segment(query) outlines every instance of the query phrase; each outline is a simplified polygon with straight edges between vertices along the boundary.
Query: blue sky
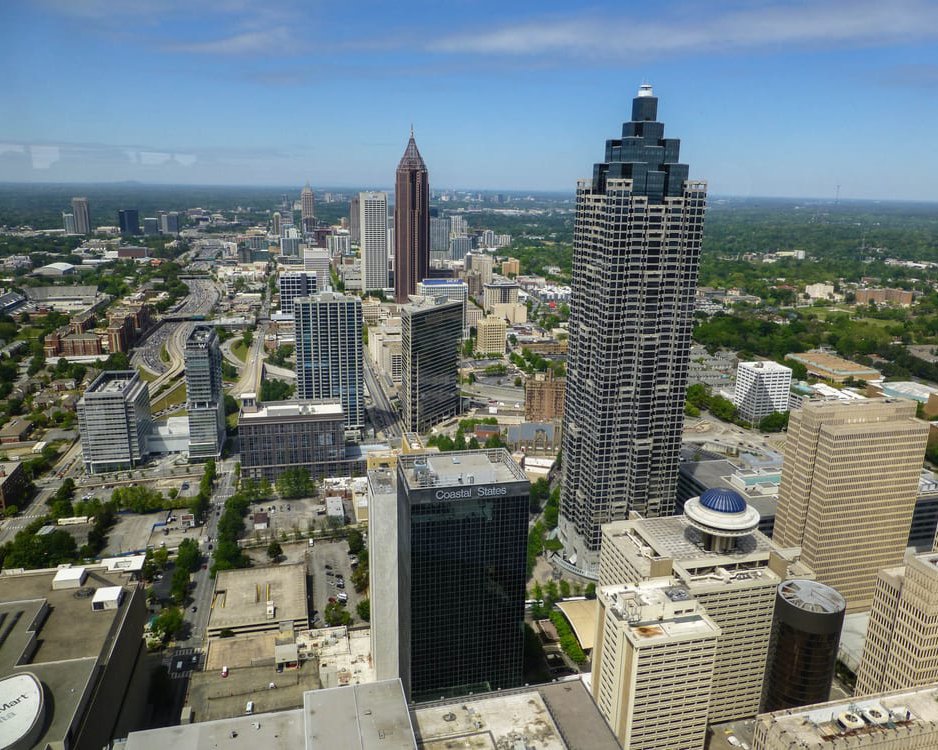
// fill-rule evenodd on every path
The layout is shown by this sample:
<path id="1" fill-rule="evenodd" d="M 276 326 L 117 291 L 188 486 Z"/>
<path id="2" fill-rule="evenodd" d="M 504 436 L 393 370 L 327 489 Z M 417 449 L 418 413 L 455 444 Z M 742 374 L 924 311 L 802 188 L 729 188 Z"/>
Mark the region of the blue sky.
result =
<path id="1" fill-rule="evenodd" d="M 135 181 L 172 183 L 343 186 L 389 186 L 412 122 L 434 187 L 571 190 L 603 155 L 604 141 L 618 134 L 640 82 L 653 83 L 667 135 L 682 138 L 682 154 L 694 178 L 709 180 L 711 194 L 833 197 L 839 184 L 841 198 L 938 199 L 938 0 L 817 0 L 802 2 L 491 2 L 484 0 L 325 3 L 314 0 L 3 0 L 0 17 L 0 181 Z"/>

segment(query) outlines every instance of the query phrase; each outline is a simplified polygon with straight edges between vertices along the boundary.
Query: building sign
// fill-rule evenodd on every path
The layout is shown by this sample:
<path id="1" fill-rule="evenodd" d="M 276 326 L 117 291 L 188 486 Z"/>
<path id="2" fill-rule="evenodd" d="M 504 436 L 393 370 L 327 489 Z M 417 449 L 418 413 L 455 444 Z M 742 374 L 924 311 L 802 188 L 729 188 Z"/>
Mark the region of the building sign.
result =
<path id="1" fill-rule="evenodd" d="M 479 498 L 492 498 L 508 495 L 508 487 L 497 485 L 471 485 L 457 488 L 438 489 L 435 494 L 435 499 L 440 500 L 453 500 Z"/>
<path id="2" fill-rule="evenodd" d="M 22 673 L 0 680 L 0 748 L 28 748 L 35 744 L 42 726 L 44 710 L 43 689 L 36 677 L 29 673 Z"/>

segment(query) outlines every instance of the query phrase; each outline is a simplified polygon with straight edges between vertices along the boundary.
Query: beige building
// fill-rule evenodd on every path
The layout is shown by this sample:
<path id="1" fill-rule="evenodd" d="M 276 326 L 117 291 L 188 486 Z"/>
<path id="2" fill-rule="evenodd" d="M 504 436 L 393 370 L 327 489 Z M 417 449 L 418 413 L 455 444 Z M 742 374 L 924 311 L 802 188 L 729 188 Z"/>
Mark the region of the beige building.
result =
<path id="1" fill-rule="evenodd" d="M 809 402 L 790 416 L 773 539 L 784 547 L 802 547 L 802 561 L 816 572 L 818 580 L 838 590 L 847 599 L 848 613 L 870 609 L 878 571 L 900 563 L 905 549 L 917 494 L 928 430 L 928 423 L 915 419 L 916 403 L 905 399 L 873 399 L 849 403 Z"/>
<path id="2" fill-rule="evenodd" d="M 507 334 L 507 325 L 504 319 L 493 316 L 486 316 L 479 321 L 477 327 L 477 338 L 475 348 L 476 352 L 504 354 Z"/>
<path id="3" fill-rule="evenodd" d="M 759 715 L 755 723 L 752 750 L 866 750 L 870 749 L 893 750 L 932 750 L 938 746 L 938 684 L 923 688 L 852 698 Z"/>
<path id="4" fill-rule="evenodd" d="M 528 322 L 528 309 L 526 305 L 519 303 L 495 303 L 491 309 L 491 314 L 506 319 L 512 325 L 520 325 Z"/>
<path id="5" fill-rule="evenodd" d="M 383 324 L 368 328 L 368 354 L 378 370 L 389 377 L 395 385 L 400 385 L 402 374 L 402 355 L 401 322 L 400 318 L 387 319 Z"/>
<path id="6" fill-rule="evenodd" d="M 512 281 L 505 281 L 501 280 L 483 285 L 483 306 L 486 312 L 491 312 L 496 304 L 515 304 L 519 303 L 520 286 Z"/>
<path id="7" fill-rule="evenodd" d="M 938 682 L 938 552 L 919 554 L 908 551 L 905 557 L 905 565 L 880 571 L 876 584 L 866 641 L 857 677 L 856 693 L 860 695 L 917 687 Z"/>
<path id="8" fill-rule="evenodd" d="M 706 734 L 707 710 L 720 629 L 687 590 L 668 577 L 633 584 L 603 587 L 597 591 L 598 615 L 593 661 L 592 686 L 594 700 L 625 750 L 694 750 L 703 748 Z"/>
<path id="9" fill-rule="evenodd" d="M 549 370 L 545 373 L 538 373 L 526 379 L 525 384 L 525 419 L 532 422 L 544 422 L 559 419 L 563 416 L 564 397 L 566 382 L 565 378 L 555 378 L 553 372 Z"/>
<path id="10" fill-rule="evenodd" d="M 501 262 L 501 274 L 506 277 L 513 275 L 516 276 L 520 275 L 520 259 L 508 258 Z"/>
<path id="11" fill-rule="evenodd" d="M 813 578 L 812 572 L 798 561 L 798 549 L 782 549 L 756 529 L 760 515 L 732 490 L 710 490 L 699 498 L 688 499 L 684 512 L 696 514 L 616 522 L 603 526 L 599 580 L 599 586 L 632 583 L 669 575 L 686 588 L 721 630 L 707 717 L 711 723 L 754 716 L 759 712 L 778 584 L 788 578 Z"/>

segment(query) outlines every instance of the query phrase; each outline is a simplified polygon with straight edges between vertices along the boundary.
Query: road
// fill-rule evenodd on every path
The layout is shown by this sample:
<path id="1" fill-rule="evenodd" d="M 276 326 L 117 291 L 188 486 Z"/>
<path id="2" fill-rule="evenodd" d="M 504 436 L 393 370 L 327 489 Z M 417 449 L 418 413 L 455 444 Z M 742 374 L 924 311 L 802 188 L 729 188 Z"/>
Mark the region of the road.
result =
<path id="1" fill-rule="evenodd" d="M 263 326 L 258 328 L 255 332 L 251 347 L 248 351 L 246 359 L 238 381 L 232 387 L 229 394 L 236 398 L 246 393 L 254 393 L 259 395 L 264 358 L 264 334 L 266 330 Z"/>
<path id="2" fill-rule="evenodd" d="M 390 438 L 400 437 L 403 431 L 403 427 L 398 413 L 392 406 L 383 388 L 380 384 L 369 357 L 365 355 L 364 379 L 366 387 L 373 400 L 373 404 L 371 408 L 371 419 L 376 433 L 382 431 Z"/>
<path id="3" fill-rule="evenodd" d="M 462 392 L 467 395 L 486 400 L 495 400 L 504 402 L 507 405 L 519 404 L 524 405 L 525 401 L 524 388 L 478 384 L 470 385 L 467 384 L 462 386 Z"/>

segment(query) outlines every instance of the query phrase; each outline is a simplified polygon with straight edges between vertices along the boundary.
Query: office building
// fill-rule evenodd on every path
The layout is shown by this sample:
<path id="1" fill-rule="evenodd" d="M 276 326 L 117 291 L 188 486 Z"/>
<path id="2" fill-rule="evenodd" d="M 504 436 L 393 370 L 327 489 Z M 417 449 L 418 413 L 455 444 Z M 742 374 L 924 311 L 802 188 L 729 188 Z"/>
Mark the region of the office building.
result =
<path id="1" fill-rule="evenodd" d="M 281 216 L 280 212 L 274 212 L 272 216 L 271 229 L 271 234 L 278 238 L 281 236 L 282 226 Z"/>
<path id="2" fill-rule="evenodd" d="M 430 222 L 430 248 L 431 252 L 439 252 L 448 253 L 450 250 L 450 221 L 448 217 L 431 217 Z"/>
<path id="3" fill-rule="evenodd" d="M 840 636 L 844 621 L 846 602 L 836 590 L 819 582 L 810 580 L 787 580 L 778 586 L 766 675 L 763 711 L 773 711 L 807 705 L 823 701 L 829 697 L 836 665 Z"/>
<path id="4" fill-rule="evenodd" d="M 303 250 L 303 270 L 308 273 L 316 273 L 317 277 L 317 284 L 321 291 L 325 291 L 330 287 L 331 275 L 331 262 L 328 251 L 322 248 L 316 247 L 308 247 Z"/>
<path id="5" fill-rule="evenodd" d="M 31 483 L 27 477 L 21 461 L 0 461 L 0 512 L 5 511 L 7 507 L 20 508 L 28 497 L 32 490 Z"/>
<path id="6" fill-rule="evenodd" d="M 383 192 L 364 192 L 358 194 L 358 223 L 360 234 L 359 240 L 362 270 L 363 291 L 383 290 L 388 288 L 388 251 L 389 243 L 387 194 Z"/>
<path id="7" fill-rule="evenodd" d="M 281 272 L 278 278 L 278 285 L 280 297 L 280 311 L 285 314 L 293 315 L 294 309 L 293 303 L 296 298 L 313 296 L 319 292 L 317 273 L 304 271 L 294 272 Z"/>
<path id="8" fill-rule="evenodd" d="M 469 295 L 468 287 L 464 281 L 453 279 L 425 279 L 417 284 L 417 295 L 463 302 L 463 336 L 468 338 L 468 323 L 466 316 Z"/>
<path id="9" fill-rule="evenodd" d="M 520 265 L 520 260 L 513 258 L 506 258 L 501 265 L 501 274 L 506 277 L 515 277 L 521 274 Z"/>
<path id="10" fill-rule="evenodd" d="M 752 750 L 791 750 L 795 748 L 815 750 L 845 750 L 849 748 L 868 750 L 927 750 L 938 746 L 938 684 L 921 688 L 845 698 L 793 709 L 759 715 L 755 720 Z"/>
<path id="11" fill-rule="evenodd" d="M 308 233 L 314 230 L 316 225 L 315 212 L 315 201 L 314 194 L 308 182 L 301 191 L 301 228 L 304 233 Z"/>
<path id="12" fill-rule="evenodd" d="M 543 373 L 538 373 L 527 378 L 524 385 L 525 391 L 525 419 L 530 422 L 547 422 L 562 418 L 566 382 L 565 378 L 557 378 L 551 369 Z"/>
<path id="13" fill-rule="evenodd" d="M 226 434 L 224 395 L 222 376 L 222 357 L 217 333 L 212 326 L 201 325 L 193 328 L 186 340 L 184 351 L 184 360 L 186 383 L 186 405 L 189 428 L 189 461 L 220 457 Z"/>
<path id="14" fill-rule="evenodd" d="M 87 197 L 74 197 L 71 201 L 72 210 L 75 220 L 75 226 L 76 234 L 83 235 L 91 234 L 91 224 L 89 204 Z"/>
<path id="15" fill-rule="evenodd" d="M 293 401 L 273 402 L 257 405 L 249 400 L 239 413 L 238 426 L 242 476 L 256 480 L 265 479 L 273 482 L 285 471 L 299 468 L 306 470 L 314 478 L 352 475 L 352 463 L 346 460 L 345 443 L 345 422 L 340 401 Z"/>
<path id="16" fill-rule="evenodd" d="M 721 629 L 707 714 L 711 723 L 729 721 L 755 715 L 760 707 L 778 585 L 789 578 L 812 578 L 812 572 L 798 561 L 798 550 L 781 549 L 757 530 L 759 515 L 738 493 L 725 490 L 711 490 L 685 503 L 685 515 L 616 522 L 604 526 L 599 585 L 630 584 L 654 578 L 669 577 L 688 590 Z"/>
<path id="17" fill-rule="evenodd" d="M 754 362 L 740 362 L 737 368 L 736 380 L 733 401 L 741 418 L 755 425 L 765 417 L 775 412 L 789 412 L 789 400 L 792 372 L 790 368 L 771 361 L 756 361 Z"/>
<path id="18" fill-rule="evenodd" d="M 464 236 L 468 234 L 468 226 L 466 218 L 462 215 L 454 214 L 449 217 L 452 234 L 457 235 Z"/>
<path id="19" fill-rule="evenodd" d="M 56 571 L 5 571 L 0 578 L 0 620 L 3 624 L 3 637 L 0 641 L 0 745 L 7 750 L 28 750 L 32 748 L 61 748 L 65 750 L 98 750 L 146 719 L 151 666 L 141 637 L 147 617 L 145 590 L 128 574 L 113 572 L 105 564 L 62 568 Z"/>
<path id="20" fill-rule="evenodd" d="M 594 700 L 625 750 L 702 750 L 704 746 L 714 667 L 721 630 L 687 589 L 668 578 L 656 578 L 642 583 L 601 587 L 597 592 L 598 612 L 592 672 L 592 688 Z"/>
<path id="21" fill-rule="evenodd" d="M 401 340 L 402 366 L 400 396 L 402 419 L 406 431 L 423 433 L 445 419 L 460 414 L 461 408 L 458 381 L 458 366 L 459 348 L 463 332 L 463 303 L 436 298 L 422 298 L 417 302 L 401 307 Z"/>
<path id="22" fill-rule="evenodd" d="M 360 196 L 357 194 L 350 199 L 349 224 L 350 239 L 353 244 L 359 244 L 361 235 L 360 208 Z"/>
<path id="23" fill-rule="evenodd" d="M 398 457 L 396 476 L 388 473 L 371 488 L 379 497 L 370 507 L 369 548 L 373 633 L 379 635 L 373 655 L 377 678 L 401 677 L 407 696 L 414 700 L 519 686 L 522 682 L 522 664 L 529 482 L 505 449 L 405 455 Z"/>
<path id="24" fill-rule="evenodd" d="M 663 124 L 656 121 L 657 99 L 646 84 L 633 101 L 632 120 L 624 125 L 622 138 L 607 141 L 605 161 L 595 165 L 593 178 L 578 184 L 563 442 L 563 474 L 559 531 L 566 559 L 586 573 L 596 575 L 603 523 L 626 518 L 632 509 L 649 516 L 670 514 L 674 507 L 706 191 L 706 183 L 688 180 L 688 165 L 678 163 L 680 141 L 663 137 Z"/>
<path id="25" fill-rule="evenodd" d="M 136 236 L 141 234 L 139 220 L 139 212 L 135 209 L 122 209 L 118 211 L 118 224 L 121 235 L 130 236 Z"/>
<path id="26" fill-rule="evenodd" d="M 62 214 L 63 224 L 63 228 L 66 235 L 73 235 L 77 234 L 76 223 L 74 214 L 63 212 Z"/>
<path id="27" fill-rule="evenodd" d="M 520 288 L 515 282 L 507 281 L 499 281 L 483 285 L 483 307 L 486 312 L 491 312 L 496 305 L 505 304 L 518 304 Z"/>
<path id="28" fill-rule="evenodd" d="M 938 553 L 932 552 L 917 554 L 907 550 L 903 566 L 881 570 L 878 575 L 864 648 L 857 676 L 856 690 L 859 695 L 912 688 L 938 682 L 938 630 L 935 625 L 938 608 Z"/>
<path id="29" fill-rule="evenodd" d="M 411 130 L 410 139 L 396 172 L 394 219 L 394 256 L 395 300 L 402 304 L 407 303 L 409 296 L 415 294 L 417 283 L 428 276 L 430 244 L 429 184 L 427 168 L 418 150 Z"/>
<path id="30" fill-rule="evenodd" d="M 294 299 L 294 324 L 296 344 L 297 398 L 301 400 L 340 400 L 347 430 L 360 430 L 364 425 L 364 406 L 362 316 L 360 299 L 331 292 L 323 292 L 311 297 Z"/>
<path id="31" fill-rule="evenodd" d="M 303 241 L 299 236 L 285 236 L 280 238 L 280 255 L 286 257 L 299 257 Z"/>
<path id="32" fill-rule="evenodd" d="M 122 371 L 103 371 L 88 387 L 77 405 L 78 423 L 85 471 L 92 474 L 131 469 L 140 464 L 148 453 L 147 440 L 152 424 L 148 386 L 140 378 L 136 370 Z"/>
<path id="33" fill-rule="evenodd" d="M 465 255 L 455 256 L 464 258 L 466 272 L 476 272 L 480 275 L 480 279 L 483 289 L 485 284 L 492 284 L 494 273 L 494 257 L 485 253 L 477 252 L 468 252 L 471 248 L 471 242 Z"/>
<path id="34" fill-rule="evenodd" d="M 870 609 L 878 571 L 900 564 L 907 541 L 918 490 L 928 430 L 927 423 L 915 419 L 916 403 L 901 399 L 871 399 L 848 403 L 810 401 L 790 415 L 773 537 L 781 546 L 802 548 L 802 561 L 816 572 L 818 580 L 837 589 L 847 602 L 848 613 Z"/>
<path id="35" fill-rule="evenodd" d="M 449 247 L 450 255 L 453 260 L 458 260 L 463 258 L 472 251 L 472 243 L 471 238 L 465 235 L 451 235 L 449 242 Z"/>
<path id="36" fill-rule="evenodd" d="M 160 212 L 159 215 L 160 229 L 160 233 L 166 235 L 178 235 L 180 228 L 180 220 L 178 212 Z"/>
<path id="37" fill-rule="evenodd" d="M 491 354 L 500 356 L 504 355 L 505 351 L 507 332 L 507 326 L 504 319 L 496 316 L 488 315 L 477 322 L 477 336 L 475 346 L 475 351 L 485 354 Z"/>
<path id="38" fill-rule="evenodd" d="M 349 233 L 330 234 L 327 238 L 327 249 L 330 257 L 343 256 L 347 256 L 351 255 L 351 243 Z"/>
<path id="39" fill-rule="evenodd" d="M 143 220 L 143 232 L 144 236 L 155 236 L 159 234 L 159 221 L 157 217 L 145 217 Z"/>

